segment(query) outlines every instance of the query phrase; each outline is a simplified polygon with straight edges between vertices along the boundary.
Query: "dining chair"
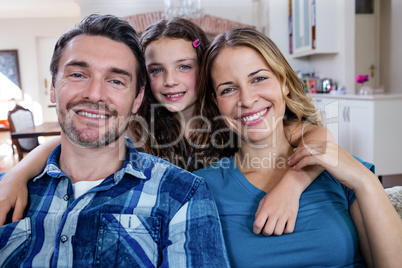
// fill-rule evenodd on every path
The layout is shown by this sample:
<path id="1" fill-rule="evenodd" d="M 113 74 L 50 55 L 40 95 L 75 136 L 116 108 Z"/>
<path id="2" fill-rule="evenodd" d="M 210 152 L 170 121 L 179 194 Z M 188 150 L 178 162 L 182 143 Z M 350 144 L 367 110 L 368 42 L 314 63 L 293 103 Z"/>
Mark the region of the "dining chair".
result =
<path id="1" fill-rule="evenodd" d="M 34 122 L 33 115 L 31 111 L 17 104 L 14 109 L 8 112 L 8 119 L 10 127 L 10 133 L 23 130 L 34 126 Z M 14 152 L 14 146 L 16 149 L 18 154 L 19 162 L 23 157 L 23 153 L 28 152 L 34 149 L 39 143 L 37 138 L 21 138 L 17 139 L 12 139 L 13 154 Z"/>

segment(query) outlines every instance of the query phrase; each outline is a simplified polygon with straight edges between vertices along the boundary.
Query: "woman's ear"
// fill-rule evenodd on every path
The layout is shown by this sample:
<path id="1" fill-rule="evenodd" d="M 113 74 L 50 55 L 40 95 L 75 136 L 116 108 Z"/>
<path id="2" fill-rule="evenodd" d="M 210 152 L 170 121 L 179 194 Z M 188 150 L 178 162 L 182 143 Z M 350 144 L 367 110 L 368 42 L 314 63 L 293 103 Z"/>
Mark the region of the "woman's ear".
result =
<path id="1" fill-rule="evenodd" d="M 286 85 L 284 89 L 284 95 L 287 96 L 290 92 L 288 86 Z"/>

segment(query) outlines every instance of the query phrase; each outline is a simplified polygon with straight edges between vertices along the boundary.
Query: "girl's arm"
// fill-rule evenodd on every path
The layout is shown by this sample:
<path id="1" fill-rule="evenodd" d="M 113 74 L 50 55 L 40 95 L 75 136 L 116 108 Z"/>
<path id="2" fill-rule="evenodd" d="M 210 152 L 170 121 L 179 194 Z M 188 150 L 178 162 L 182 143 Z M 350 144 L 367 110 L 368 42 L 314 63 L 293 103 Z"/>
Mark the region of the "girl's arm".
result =
<path id="1" fill-rule="evenodd" d="M 360 247 L 366 262 L 369 267 L 399 267 L 402 262 L 402 222 L 386 193 L 378 178 L 368 169 L 345 150 L 332 141 L 324 143 L 318 142 L 309 144 L 310 149 L 300 148 L 291 156 L 290 164 L 296 163 L 295 170 L 308 166 L 315 165 L 319 165 L 324 168 L 341 183 L 355 192 L 356 200 L 350 207 L 350 213 L 358 232 Z"/>
<path id="2" fill-rule="evenodd" d="M 299 200 L 302 193 L 324 170 L 321 166 L 311 166 L 296 170 L 290 169 L 284 176 L 277 186 L 262 199 L 257 210 L 253 227 L 253 232 L 257 234 L 272 235 L 272 234 L 279 235 L 283 233 L 289 233 L 293 232 L 297 216 L 299 205 Z M 285 126 L 285 134 L 290 144 L 302 148 L 308 143 L 312 141 L 325 141 L 334 139 L 331 133 L 323 127 L 306 123 L 302 124 L 292 123 Z"/>
<path id="3" fill-rule="evenodd" d="M 42 172 L 45 167 L 48 157 L 52 151 L 60 142 L 60 137 L 56 137 L 37 147 L 24 157 L 20 162 L 4 175 L 0 182 L 0 226 L 4 225 L 8 213 L 13 209 L 12 222 L 22 219 L 23 213 L 27 204 L 28 195 L 27 186 L 26 187 L 27 182 L 41 172 Z"/>

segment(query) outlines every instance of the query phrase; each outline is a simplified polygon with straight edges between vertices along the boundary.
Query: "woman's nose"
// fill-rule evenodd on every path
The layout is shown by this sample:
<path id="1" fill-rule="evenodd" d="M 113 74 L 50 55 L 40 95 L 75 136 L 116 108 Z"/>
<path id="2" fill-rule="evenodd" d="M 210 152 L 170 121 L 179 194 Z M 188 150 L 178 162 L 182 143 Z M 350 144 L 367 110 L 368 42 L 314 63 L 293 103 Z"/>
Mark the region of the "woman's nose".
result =
<path id="1" fill-rule="evenodd" d="M 241 91 L 241 94 L 239 104 L 242 106 L 247 107 L 251 107 L 255 101 L 256 102 L 258 99 L 258 97 L 256 93 L 252 90 L 247 88 L 247 89 Z"/>

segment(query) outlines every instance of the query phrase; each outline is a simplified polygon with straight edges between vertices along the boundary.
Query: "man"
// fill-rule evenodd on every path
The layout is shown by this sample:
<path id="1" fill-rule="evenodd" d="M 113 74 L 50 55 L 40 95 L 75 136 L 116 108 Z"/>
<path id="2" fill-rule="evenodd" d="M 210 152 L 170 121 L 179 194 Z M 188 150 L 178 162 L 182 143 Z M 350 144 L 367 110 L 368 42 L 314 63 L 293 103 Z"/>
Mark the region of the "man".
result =
<path id="1" fill-rule="evenodd" d="M 52 153 L 43 172 L 28 184 L 30 201 L 23 220 L 0 227 L 0 266 L 5 267 L 25 266 L 32 267 L 58 266 L 63 267 L 115 267 L 153 267 L 160 266 L 183 267 L 226 267 L 228 263 L 218 215 L 213 199 L 203 180 L 158 158 L 137 152 L 123 136 L 131 116 L 137 112 L 142 100 L 146 76 L 143 56 L 137 33 L 126 21 L 110 15 L 91 15 L 83 20 L 78 26 L 67 31 L 57 42 L 51 63 L 52 81 L 51 100 L 57 104 L 58 119 L 62 129 L 61 144 Z"/>

